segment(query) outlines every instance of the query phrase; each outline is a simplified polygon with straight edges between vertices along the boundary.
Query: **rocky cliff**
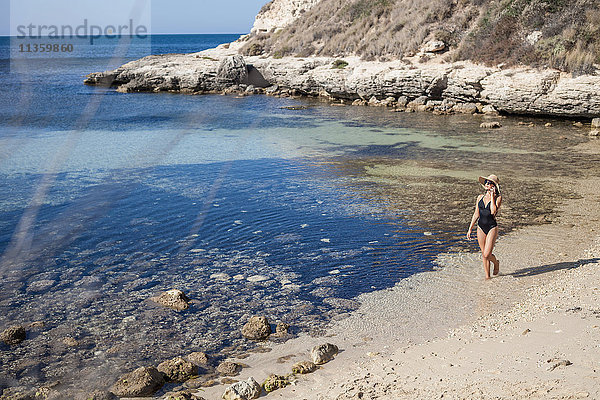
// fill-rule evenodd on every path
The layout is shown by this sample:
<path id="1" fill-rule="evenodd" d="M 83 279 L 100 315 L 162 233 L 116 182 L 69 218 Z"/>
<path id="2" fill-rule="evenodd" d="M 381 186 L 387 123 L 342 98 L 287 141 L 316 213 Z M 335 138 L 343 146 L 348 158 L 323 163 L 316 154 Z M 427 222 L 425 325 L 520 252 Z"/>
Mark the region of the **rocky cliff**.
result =
<path id="1" fill-rule="evenodd" d="M 238 54 L 236 48 L 219 48 L 186 55 L 151 56 L 128 63 L 113 71 L 89 74 L 84 83 L 92 85 L 113 85 L 121 92 L 170 91 L 189 93 L 235 92 L 319 96 L 332 100 L 358 104 L 381 105 L 444 113 L 457 112 L 477 112 L 487 105 L 494 107 L 497 111 L 514 114 L 544 115 L 592 118 L 600 115 L 600 76 L 576 76 L 554 70 L 538 70 L 531 68 L 504 69 L 478 65 L 468 62 L 415 64 L 403 61 L 368 62 L 355 58 L 348 58 L 343 61 L 327 57 L 285 58 L 244 57 Z"/>
<path id="2" fill-rule="evenodd" d="M 287 26 L 311 8 L 321 0 L 272 0 L 264 6 L 256 17 L 251 32 L 253 34 L 274 32 Z"/>
<path id="3" fill-rule="evenodd" d="M 211 93 L 232 92 L 319 96 L 338 102 L 389 106 L 401 110 L 427 110 L 441 113 L 464 112 L 480 112 L 485 108 L 511 114 L 541 115 L 591 118 L 600 116 L 600 76 L 596 74 L 576 75 L 549 68 L 486 66 L 468 61 L 446 62 L 443 56 L 447 44 L 439 40 L 431 40 L 421 44 L 420 52 L 391 61 L 366 61 L 356 56 L 340 57 L 275 57 L 262 54 L 242 56 L 243 52 L 256 34 L 243 36 L 236 42 L 195 54 L 150 56 L 128 63 L 113 71 L 89 74 L 85 81 L 86 85 L 114 85 L 120 92 L 161 91 L 192 93 Z M 328 4 L 323 0 L 274 0 L 264 6 L 256 19 L 253 30 L 268 36 L 274 31 L 303 19 L 304 15 Z M 453 7 L 459 7 L 461 2 L 452 1 Z"/>

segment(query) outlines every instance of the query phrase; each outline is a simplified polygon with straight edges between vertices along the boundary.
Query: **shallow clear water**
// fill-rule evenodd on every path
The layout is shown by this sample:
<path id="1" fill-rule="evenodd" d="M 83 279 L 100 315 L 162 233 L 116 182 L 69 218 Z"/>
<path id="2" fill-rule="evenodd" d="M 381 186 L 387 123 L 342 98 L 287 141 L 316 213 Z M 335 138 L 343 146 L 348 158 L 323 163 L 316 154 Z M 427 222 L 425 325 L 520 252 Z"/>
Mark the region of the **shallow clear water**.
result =
<path id="1" fill-rule="evenodd" d="M 589 139 L 567 122 L 553 121 L 553 127 L 518 125 L 525 119 L 505 119 L 503 129 L 492 131 L 478 129 L 482 117 L 392 113 L 385 109 L 331 106 L 315 101 L 266 97 L 198 96 L 163 94 L 126 94 L 82 85 L 84 74 L 106 68 L 107 58 L 91 51 L 86 59 L 46 60 L 27 74 L 7 73 L 0 76 L 0 248 L 1 260 L 0 327 L 43 321 L 45 326 L 30 330 L 27 342 L 15 348 L 1 347 L 0 387 L 37 385 L 59 379 L 65 386 L 106 388 L 129 369 L 200 350 L 222 357 L 247 350 L 252 345 L 241 338 L 239 329 L 252 314 L 265 314 L 274 322 L 288 322 L 294 331 L 319 332 L 329 320 L 357 307 L 353 298 L 362 293 L 391 286 L 403 277 L 435 267 L 433 260 L 438 252 L 475 248 L 462 240 L 479 189 L 476 177 L 493 172 L 501 177 L 506 200 L 501 221 L 503 233 L 541 215 L 551 218 L 553 206 L 568 194 L 560 183 L 586 174 L 599 158 L 572 151 L 572 147 Z M 233 37 L 159 37 L 161 52 L 197 51 Z M 183 289 L 193 300 L 190 310 L 176 312 L 158 307 L 147 299 L 169 288 Z M 78 340 L 78 346 L 70 347 L 63 342 L 67 336 Z M 281 107 L 304 104 L 305 109 L 292 110 Z"/>

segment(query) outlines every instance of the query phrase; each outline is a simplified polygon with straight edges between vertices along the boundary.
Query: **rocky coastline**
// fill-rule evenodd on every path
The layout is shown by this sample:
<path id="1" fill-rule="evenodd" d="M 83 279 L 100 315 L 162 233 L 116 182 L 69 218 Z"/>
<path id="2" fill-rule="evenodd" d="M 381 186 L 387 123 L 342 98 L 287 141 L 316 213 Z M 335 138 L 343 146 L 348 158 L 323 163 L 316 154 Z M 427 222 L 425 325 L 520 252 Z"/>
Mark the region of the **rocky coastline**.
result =
<path id="1" fill-rule="evenodd" d="M 600 116 L 600 99 L 598 92 L 600 76 L 592 75 L 575 76 L 555 70 L 542 70 L 526 67 L 518 68 L 488 67 L 467 62 L 445 63 L 434 58 L 428 61 L 423 61 L 428 55 L 424 53 L 400 60 L 383 62 L 363 61 L 356 57 L 335 58 L 323 57 L 283 57 L 243 56 L 238 53 L 244 39 L 197 53 L 154 55 L 130 62 L 114 70 L 89 74 L 83 82 L 88 85 L 112 86 L 122 93 L 141 92 L 175 92 L 189 94 L 265 94 L 283 96 L 307 96 L 323 98 L 334 103 L 391 107 L 394 111 L 429 111 L 442 114 L 494 112 L 517 115 L 544 116 L 579 119 L 591 119 Z"/>

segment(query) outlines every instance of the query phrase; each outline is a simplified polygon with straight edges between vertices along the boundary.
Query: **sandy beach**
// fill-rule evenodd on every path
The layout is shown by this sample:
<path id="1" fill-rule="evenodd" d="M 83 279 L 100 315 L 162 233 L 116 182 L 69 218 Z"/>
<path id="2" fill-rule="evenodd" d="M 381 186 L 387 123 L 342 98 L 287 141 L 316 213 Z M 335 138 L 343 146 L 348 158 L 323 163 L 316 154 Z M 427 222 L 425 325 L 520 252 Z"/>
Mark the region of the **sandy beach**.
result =
<path id="1" fill-rule="evenodd" d="M 268 394 L 268 398 L 303 399 L 512 399 L 516 398 L 549 399 L 600 398 L 599 365 L 600 354 L 600 286 L 596 277 L 600 259 L 599 217 L 600 199 L 597 193 L 600 178 L 584 177 L 574 182 L 554 182 L 577 194 L 559 205 L 558 216 L 549 224 L 527 226 L 500 237 L 495 252 L 501 262 L 500 275 L 486 282 L 478 253 L 441 254 L 438 258 L 439 270 L 414 275 L 389 289 L 360 296 L 361 305 L 358 310 L 331 323 L 324 337 L 299 336 L 282 344 L 264 343 L 272 351 L 252 355 L 240 362 L 249 365 L 236 379 L 241 380 L 252 376 L 260 383 L 270 374 L 287 375 L 295 362 L 310 359 L 310 348 L 327 341 L 338 346 L 340 351 L 336 358 L 311 374 L 300 376 L 295 384 Z M 600 146 L 596 140 L 576 147 L 581 156 L 597 154 Z M 204 389 L 201 395 L 208 400 L 221 398 L 226 385 Z"/>

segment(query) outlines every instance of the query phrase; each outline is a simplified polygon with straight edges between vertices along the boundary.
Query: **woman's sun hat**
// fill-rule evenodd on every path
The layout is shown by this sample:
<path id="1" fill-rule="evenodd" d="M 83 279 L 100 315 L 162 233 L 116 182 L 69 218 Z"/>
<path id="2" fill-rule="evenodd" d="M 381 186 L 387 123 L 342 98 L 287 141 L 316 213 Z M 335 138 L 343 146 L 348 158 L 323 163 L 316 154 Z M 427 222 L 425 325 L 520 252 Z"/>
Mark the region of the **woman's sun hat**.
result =
<path id="1" fill-rule="evenodd" d="M 485 186 L 485 182 L 487 181 L 485 180 L 494 182 L 495 185 L 499 192 L 500 190 L 499 180 L 497 176 L 493 174 L 492 174 L 487 177 L 482 177 L 481 175 L 478 179 L 481 184 Z"/>

